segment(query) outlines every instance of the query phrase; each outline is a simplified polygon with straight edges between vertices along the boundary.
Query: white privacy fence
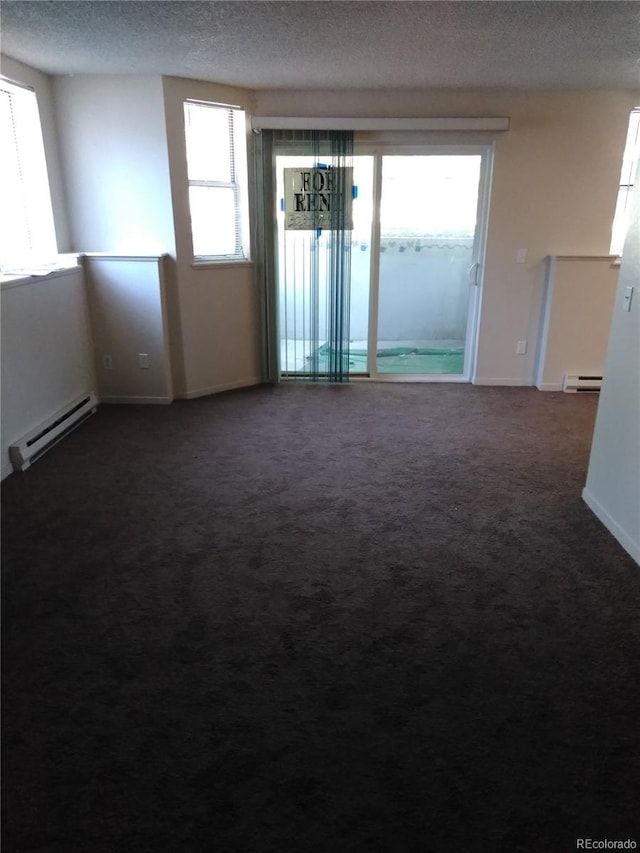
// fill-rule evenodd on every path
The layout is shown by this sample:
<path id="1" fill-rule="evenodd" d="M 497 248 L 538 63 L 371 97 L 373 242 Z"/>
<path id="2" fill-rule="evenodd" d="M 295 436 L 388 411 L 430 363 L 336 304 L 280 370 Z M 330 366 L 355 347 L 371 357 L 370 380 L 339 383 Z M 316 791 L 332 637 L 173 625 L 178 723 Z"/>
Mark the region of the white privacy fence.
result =
<path id="1" fill-rule="evenodd" d="M 472 262 L 473 235 L 443 237 L 430 235 L 401 238 L 385 238 L 381 241 L 378 340 L 400 342 L 446 342 L 450 345 L 462 344 L 465 338 L 469 289 L 469 268 Z M 285 339 L 302 341 L 305 337 L 304 313 L 310 283 L 308 258 L 311 253 L 319 252 L 318 285 L 321 291 L 327 279 L 324 264 L 323 240 L 329 239 L 323 235 L 319 238 L 304 232 L 289 232 L 280 257 L 280 329 Z M 366 341 L 368 336 L 370 287 L 371 248 L 369 243 L 355 240 L 352 245 L 351 260 L 351 297 L 350 338 L 354 341 Z M 325 335 L 326 312 L 320 311 L 320 335 Z"/>

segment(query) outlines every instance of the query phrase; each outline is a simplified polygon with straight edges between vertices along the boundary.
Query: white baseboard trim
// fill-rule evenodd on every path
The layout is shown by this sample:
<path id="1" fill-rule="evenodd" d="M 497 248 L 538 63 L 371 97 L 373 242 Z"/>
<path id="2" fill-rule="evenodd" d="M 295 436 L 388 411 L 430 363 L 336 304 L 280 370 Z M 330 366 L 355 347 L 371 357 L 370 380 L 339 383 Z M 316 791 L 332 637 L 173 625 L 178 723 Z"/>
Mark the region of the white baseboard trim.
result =
<path id="1" fill-rule="evenodd" d="M 494 386 L 530 387 L 532 387 L 532 382 L 526 379 L 506 378 L 484 377 L 475 377 L 472 381 L 473 385 Z"/>
<path id="2" fill-rule="evenodd" d="M 99 400 L 100 403 L 109 404 L 128 404 L 145 405 L 149 404 L 154 405 L 167 405 L 172 403 L 174 398 L 172 397 L 151 397 L 143 396 L 139 397 L 133 396 L 101 396 Z"/>
<path id="3" fill-rule="evenodd" d="M 548 391 L 555 392 L 563 391 L 563 383 L 541 383 L 536 386 L 538 390 L 548 392 Z"/>
<path id="4" fill-rule="evenodd" d="M 608 512 L 585 486 L 582 493 L 582 498 L 587 505 L 598 518 L 636 562 L 640 565 L 640 541 L 635 541 L 611 516 Z"/>
<path id="5" fill-rule="evenodd" d="M 250 387 L 262 383 L 262 379 L 258 376 L 232 382 L 184 392 L 175 392 L 176 399 L 192 399 L 246 387 Z"/>

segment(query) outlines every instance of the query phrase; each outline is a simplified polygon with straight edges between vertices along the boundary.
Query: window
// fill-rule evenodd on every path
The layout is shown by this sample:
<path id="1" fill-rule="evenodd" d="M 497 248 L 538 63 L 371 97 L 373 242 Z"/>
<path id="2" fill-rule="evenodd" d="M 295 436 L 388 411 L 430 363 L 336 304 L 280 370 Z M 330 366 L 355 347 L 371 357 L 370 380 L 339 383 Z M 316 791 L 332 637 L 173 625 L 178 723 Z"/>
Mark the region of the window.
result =
<path id="1" fill-rule="evenodd" d="M 0 268 L 6 272 L 13 268 L 32 268 L 57 257 L 57 247 L 41 127 L 35 92 L 0 77 L 0 182 L 3 198 L 0 207 Z"/>
<path id="2" fill-rule="evenodd" d="M 619 190 L 612 230 L 611 254 L 622 255 L 628 224 L 634 181 L 640 153 L 640 108 L 632 111 L 630 118 L 627 137 L 624 150 Z"/>
<path id="3" fill-rule="evenodd" d="M 222 260 L 244 260 L 249 258 L 246 138 L 244 111 L 230 106 L 189 101 L 185 102 L 185 126 L 193 254 L 195 261 Z"/>

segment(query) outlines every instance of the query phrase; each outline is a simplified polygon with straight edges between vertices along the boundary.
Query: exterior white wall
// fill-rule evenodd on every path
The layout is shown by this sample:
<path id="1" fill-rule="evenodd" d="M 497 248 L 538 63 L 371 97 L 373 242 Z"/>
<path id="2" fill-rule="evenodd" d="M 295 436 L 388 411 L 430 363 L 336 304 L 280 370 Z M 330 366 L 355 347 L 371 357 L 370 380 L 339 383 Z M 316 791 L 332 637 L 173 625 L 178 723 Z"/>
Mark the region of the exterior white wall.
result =
<path id="1" fill-rule="evenodd" d="M 14 442 L 39 425 L 78 396 L 87 394 L 95 388 L 85 285 L 82 268 L 77 267 L 65 272 L 4 282 L 0 291 L 1 345 L 1 477 L 5 477 L 12 471 L 7 448 Z"/>
<path id="2" fill-rule="evenodd" d="M 58 253 L 66 253 L 71 251 L 67 205 L 67 201 L 63 182 L 53 104 L 52 79 L 41 72 L 8 57 L 0 56 L 0 73 L 12 81 L 31 87 L 35 91 L 39 110 L 54 220 Z"/>
<path id="3" fill-rule="evenodd" d="M 177 397 L 192 397 L 260 382 L 258 304 L 252 262 L 193 265 L 192 257 L 183 107 L 185 99 L 195 99 L 238 106 L 250 112 L 252 103 L 251 93 L 241 89 L 187 79 L 163 77 L 166 123 L 166 135 L 169 156 L 176 245 L 176 274 L 179 304 L 172 306 L 172 319 L 179 322 L 184 360 L 182 381 L 176 381 L 175 392 Z"/>
<path id="4" fill-rule="evenodd" d="M 634 195 L 634 208 L 621 264 L 602 388 L 600 396 L 586 486 L 583 493 L 584 500 L 636 561 L 640 564 L 640 276 L 640 168 L 636 177 Z M 629 312 L 625 298 L 629 286 L 634 289 Z"/>
<path id="5" fill-rule="evenodd" d="M 476 382 L 490 384 L 533 385 L 547 255 L 608 255 L 623 148 L 631 109 L 640 102 L 639 90 L 521 93 L 497 92 L 400 91 L 390 92 L 286 91 L 256 92 L 255 115 L 390 117 L 511 116 L 511 130 L 495 135 L 495 152 L 480 319 Z M 528 340 L 527 354 L 516 355 L 516 341 Z M 527 263 L 515 263 L 519 248 L 527 248 Z M 432 141 L 454 141 L 444 134 L 433 134 Z M 477 135 L 469 134 L 469 141 L 479 141 Z"/>

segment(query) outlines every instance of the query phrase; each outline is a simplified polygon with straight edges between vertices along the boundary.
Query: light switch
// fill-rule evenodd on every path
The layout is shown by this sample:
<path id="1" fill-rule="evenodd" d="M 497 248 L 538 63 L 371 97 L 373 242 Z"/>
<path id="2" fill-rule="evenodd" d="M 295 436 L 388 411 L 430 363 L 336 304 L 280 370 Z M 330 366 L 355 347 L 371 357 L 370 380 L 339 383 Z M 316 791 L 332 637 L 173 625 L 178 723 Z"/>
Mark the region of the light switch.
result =
<path id="1" fill-rule="evenodd" d="M 527 255 L 527 248 L 518 248 L 516 256 L 516 262 L 522 264 L 526 263 Z"/>
<path id="2" fill-rule="evenodd" d="M 626 286 L 624 292 L 624 299 L 623 303 L 624 309 L 628 313 L 631 309 L 631 304 L 634 290 L 634 286 Z"/>

